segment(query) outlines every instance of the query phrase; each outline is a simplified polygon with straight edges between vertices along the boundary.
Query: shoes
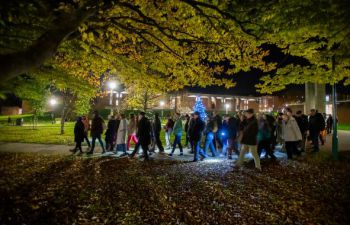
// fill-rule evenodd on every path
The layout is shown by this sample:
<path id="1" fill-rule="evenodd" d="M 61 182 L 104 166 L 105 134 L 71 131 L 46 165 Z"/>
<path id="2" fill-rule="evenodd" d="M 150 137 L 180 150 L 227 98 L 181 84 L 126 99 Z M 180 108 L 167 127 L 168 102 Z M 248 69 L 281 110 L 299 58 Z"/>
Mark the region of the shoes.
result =
<path id="1" fill-rule="evenodd" d="M 93 154 L 93 152 L 92 151 L 88 151 L 88 152 L 85 153 L 89 155 Z"/>
<path id="2" fill-rule="evenodd" d="M 181 153 L 180 152 L 179 156 L 183 156 L 185 154 Z"/>
<path id="3" fill-rule="evenodd" d="M 171 153 L 168 155 L 171 157 L 174 155 Z"/>
<path id="4" fill-rule="evenodd" d="M 199 160 L 193 160 L 190 162 L 197 162 Z"/>

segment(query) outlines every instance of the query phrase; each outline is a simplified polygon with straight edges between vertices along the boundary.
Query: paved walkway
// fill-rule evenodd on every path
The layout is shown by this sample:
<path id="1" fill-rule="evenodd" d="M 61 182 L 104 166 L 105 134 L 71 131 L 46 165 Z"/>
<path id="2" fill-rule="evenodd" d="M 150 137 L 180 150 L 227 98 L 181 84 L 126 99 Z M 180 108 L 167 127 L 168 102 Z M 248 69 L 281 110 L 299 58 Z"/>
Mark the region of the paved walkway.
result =
<path id="1" fill-rule="evenodd" d="M 350 151 L 350 131 L 338 131 L 339 152 L 340 151 Z M 332 146 L 332 134 L 329 134 L 327 137 L 326 143 L 324 147 L 325 149 L 330 150 L 331 150 Z"/>
<path id="2" fill-rule="evenodd" d="M 54 154 L 63 154 L 68 155 L 73 154 L 69 150 L 74 146 L 60 145 L 41 144 L 23 143 L 10 143 L 0 142 L 0 152 L 26 152 L 31 153 Z M 350 131 L 339 131 L 338 135 L 339 139 L 339 151 L 350 151 Z M 184 156 L 178 156 L 180 150 L 176 149 L 174 156 L 172 157 L 167 156 L 167 154 L 153 154 L 153 158 L 171 159 L 180 160 L 189 160 L 193 159 L 193 154 L 190 154 L 188 149 L 184 149 Z M 108 153 L 101 155 L 101 149 L 98 145 L 95 152 L 97 152 L 92 156 L 87 156 L 83 153 L 83 157 L 94 157 L 107 156 L 120 157 L 121 153 L 116 154 Z M 325 146 L 321 146 L 321 150 L 331 151 L 332 139 L 331 135 L 327 135 L 327 140 Z M 285 153 L 276 150 L 276 155 L 278 158 L 282 158 L 286 157 Z M 221 158 L 214 158 L 208 157 L 209 159 L 214 160 L 218 160 Z M 165 153 L 170 153 L 170 150 L 166 150 Z M 234 153 L 234 159 L 238 158 Z M 83 149 L 87 149 L 84 146 Z"/>

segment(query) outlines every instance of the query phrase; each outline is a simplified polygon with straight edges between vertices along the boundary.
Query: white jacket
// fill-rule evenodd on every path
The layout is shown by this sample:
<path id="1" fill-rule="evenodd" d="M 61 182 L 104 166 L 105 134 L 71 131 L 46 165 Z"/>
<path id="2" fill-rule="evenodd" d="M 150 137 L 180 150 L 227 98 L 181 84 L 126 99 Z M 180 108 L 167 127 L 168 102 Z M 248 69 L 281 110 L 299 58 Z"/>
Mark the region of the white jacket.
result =
<path id="1" fill-rule="evenodd" d="M 282 130 L 282 136 L 284 140 L 284 141 L 289 142 L 294 141 L 298 141 L 302 140 L 302 136 L 298 125 L 297 122 L 294 117 L 290 117 L 290 118 L 287 122 L 283 121 Z"/>
<path id="2" fill-rule="evenodd" d="M 126 119 L 121 119 L 118 129 L 117 134 L 116 144 L 125 144 L 126 142 L 126 137 L 127 133 L 128 123 Z"/>

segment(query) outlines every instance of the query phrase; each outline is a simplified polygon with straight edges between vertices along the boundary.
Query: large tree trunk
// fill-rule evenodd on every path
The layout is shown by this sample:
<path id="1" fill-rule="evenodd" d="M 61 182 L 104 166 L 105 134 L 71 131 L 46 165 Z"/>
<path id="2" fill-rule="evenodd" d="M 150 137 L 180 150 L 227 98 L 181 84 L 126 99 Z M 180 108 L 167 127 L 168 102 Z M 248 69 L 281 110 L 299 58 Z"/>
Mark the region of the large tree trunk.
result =
<path id="1" fill-rule="evenodd" d="M 0 83 L 8 80 L 17 76 L 25 73 L 39 66 L 48 59 L 52 57 L 56 52 L 58 47 L 62 41 L 66 39 L 69 35 L 76 31 L 80 24 L 95 13 L 95 10 L 89 10 L 81 9 L 76 11 L 76 13 L 67 15 L 63 18 L 59 18 L 56 22 L 53 28 L 44 33 L 33 45 L 26 49 L 22 51 L 4 55 L 0 55 Z"/>

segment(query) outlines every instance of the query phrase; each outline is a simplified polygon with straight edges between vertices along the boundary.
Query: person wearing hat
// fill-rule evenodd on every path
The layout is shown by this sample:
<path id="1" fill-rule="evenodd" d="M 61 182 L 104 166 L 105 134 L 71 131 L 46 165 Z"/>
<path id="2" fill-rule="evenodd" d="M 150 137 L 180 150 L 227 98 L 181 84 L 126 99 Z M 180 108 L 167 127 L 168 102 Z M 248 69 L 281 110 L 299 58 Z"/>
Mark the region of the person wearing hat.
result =
<path id="1" fill-rule="evenodd" d="M 151 126 L 150 122 L 146 116 L 145 117 L 145 112 L 140 112 L 139 115 L 139 121 L 137 125 L 137 133 L 138 143 L 134 150 L 131 154 L 130 157 L 133 158 L 138 151 L 138 146 L 142 146 L 140 147 L 142 148 L 145 161 L 148 161 L 149 159 L 148 153 L 149 149 L 149 147 L 148 147 L 151 143 Z"/>
<path id="2" fill-rule="evenodd" d="M 198 160 L 198 155 L 201 155 L 202 159 L 206 158 L 206 157 L 203 151 L 200 147 L 200 143 L 202 136 L 202 134 L 205 128 L 205 124 L 200 117 L 200 114 L 197 110 L 194 114 L 193 121 L 193 125 L 191 129 L 189 131 L 189 135 L 192 147 L 194 150 L 194 157 L 193 162 L 199 161 Z"/>
<path id="3" fill-rule="evenodd" d="M 237 160 L 236 166 L 240 167 L 243 163 L 245 154 L 248 149 L 252 155 L 254 159 L 255 167 L 256 169 L 261 170 L 260 160 L 257 149 L 257 142 L 258 126 L 258 122 L 254 114 L 254 110 L 253 109 L 249 109 L 245 111 L 246 120 L 246 124 L 243 129 L 243 134 L 241 142 L 241 149 L 238 161 Z"/>

